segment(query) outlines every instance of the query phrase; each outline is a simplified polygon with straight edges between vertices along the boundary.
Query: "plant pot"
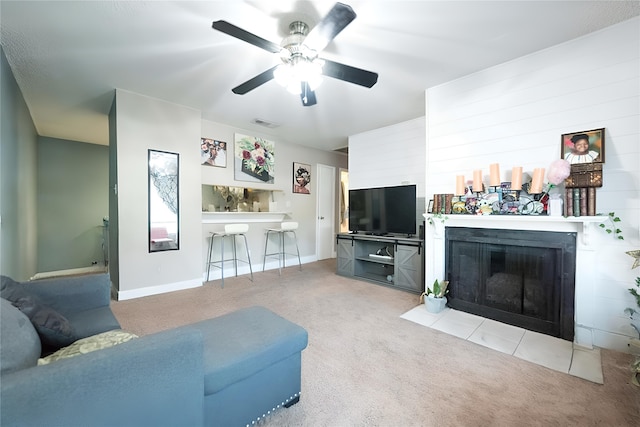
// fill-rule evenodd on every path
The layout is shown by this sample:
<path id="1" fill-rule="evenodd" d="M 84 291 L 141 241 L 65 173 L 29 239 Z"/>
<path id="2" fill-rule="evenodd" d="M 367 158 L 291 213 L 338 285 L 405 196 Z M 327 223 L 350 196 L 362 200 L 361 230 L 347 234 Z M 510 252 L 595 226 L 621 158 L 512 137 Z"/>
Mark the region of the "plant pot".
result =
<path id="1" fill-rule="evenodd" d="M 247 165 L 245 160 L 242 160 L 241 165 L 241 171 L 249 175 L 262 181 L 267 182 L 272 178 L 267 171 L 263 171 L 259 173 L 251 168 Z"/>
<path id="2" fill-rule="evenodd" d="M 445 307 L 447 302 L 447 298 L 445 297 L 436 298 L 436 297 L 432 295 L 428 295 L 425 299 L 426 310 L 431 313 L 440 313 Z"/>

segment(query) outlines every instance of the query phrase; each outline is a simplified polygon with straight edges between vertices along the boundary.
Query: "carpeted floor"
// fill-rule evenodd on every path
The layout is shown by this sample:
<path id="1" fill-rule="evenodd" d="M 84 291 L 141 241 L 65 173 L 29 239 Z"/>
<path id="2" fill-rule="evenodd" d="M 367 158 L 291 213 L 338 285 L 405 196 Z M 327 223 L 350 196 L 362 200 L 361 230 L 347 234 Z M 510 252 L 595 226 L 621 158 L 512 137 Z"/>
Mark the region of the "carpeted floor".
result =
<path id="1" fill-rule="evenodd" d="M 568 426 L 640 426 L 640 389 L 630 383 L 630 355 L 602 349 L 602 365 L 605 384 L 600 385 L 534 364 L 414 323 L 399 317 L 419 303 L 417 295 L 335 275 L 335 260 L 326 260 L 284 270 L 281 277 L 276 270 L 254 274 L 255 282 L 248 281 L 248 276 L 225 279 L 225 289 L 216 281 L 199 288 L 113 303 L 113 310 L 124 329 L 143 335 L 215 316 L 251 305 L 263 305 L 306 328 L 309 333 L 309 347 L 303 352 L 302 397 L 299 403 L 288 409 L 278 411 L 259 424 L 266 426 Z"/>

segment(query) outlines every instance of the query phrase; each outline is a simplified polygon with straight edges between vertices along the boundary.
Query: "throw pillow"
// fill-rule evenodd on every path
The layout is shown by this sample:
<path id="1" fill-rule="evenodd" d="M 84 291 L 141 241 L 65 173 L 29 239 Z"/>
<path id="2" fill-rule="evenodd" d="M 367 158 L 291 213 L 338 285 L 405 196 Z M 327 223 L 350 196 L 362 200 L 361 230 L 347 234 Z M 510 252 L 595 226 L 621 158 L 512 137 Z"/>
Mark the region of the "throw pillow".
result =
<path id="1" fill-rule="evenodd" d="M 35 366 L 41 351 L 41 347 L 40 340 L 36 331 L 26 315 L 16 308 L 7 299 L 0 299 L 0 367 L 2 373 L 10 372 L 30 367 Z"/>
<path id="2" fill-rule="evenodd" d="M 8 300 L 29 318 L 39 335 L 42 341 L 43 349 L 50 349 L 53 351 L 72 343 L 77 339 L 75 332 L 71 324 L 62 314 L 40 302 L 36 296 L 28 293 L 23 285 L 6 276 L 1 276 L 0 296 Z"/>
<path id="3" fill-rule="evenodd" d="M 121 330 L 113 330 L 78 340 L 72 344 L 57 351 L 56 352 L 38 360 L 37 365 L 44 365 L 59 360 L 69 358 L 114 346 L 128 341 L 137 337 L 137 335 Z"/>

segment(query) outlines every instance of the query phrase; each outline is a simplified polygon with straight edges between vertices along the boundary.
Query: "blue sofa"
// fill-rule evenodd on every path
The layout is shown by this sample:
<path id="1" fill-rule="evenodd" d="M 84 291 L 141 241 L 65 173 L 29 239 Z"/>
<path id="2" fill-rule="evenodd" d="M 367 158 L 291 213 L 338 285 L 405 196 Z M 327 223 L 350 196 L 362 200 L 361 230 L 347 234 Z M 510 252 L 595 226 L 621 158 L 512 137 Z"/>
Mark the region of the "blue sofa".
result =
<path id="1" fill-rule="evenodd" d="M 110 281 L 108 275 L 98 275 L 50 279 L 16 284 L 4 277 L 0 294 L 1 334 L 0 353 L 0 425 L 5 426 L 240 426 L 251 425 L 279 408 L 291 406 L 299 400 L 301 385 L 301 353 L 308 343 L 307 331 L 263 307 L 251 307 L 193 324 L 130 340 L 121 344 L 43 365 L 36 365 L 39 358 L 51 350 L 52 342 L 80 339 L 121 328 L 110 308 Z M 37 307 L 46 314 L 32 316 L 34 311 L 24 310 L 25 305 L 29 308 Z M 24 305 L 25 295 L 36 300 Z"/>

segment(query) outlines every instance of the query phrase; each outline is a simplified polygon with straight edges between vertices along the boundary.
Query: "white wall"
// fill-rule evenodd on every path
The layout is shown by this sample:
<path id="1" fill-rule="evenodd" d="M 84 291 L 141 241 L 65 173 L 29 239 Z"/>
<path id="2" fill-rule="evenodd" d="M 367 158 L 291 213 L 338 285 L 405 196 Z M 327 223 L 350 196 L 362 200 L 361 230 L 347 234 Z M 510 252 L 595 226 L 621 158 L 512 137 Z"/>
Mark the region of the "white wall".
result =
<path id="1" fill-rule="evenodd" d="M 201 180 L 198 145 L 200 139 L 201 113 L 196 110 L 121 90 L 116 90 L 115 108 L 116 134 L 115 140 L 117 163 L 117 184 L 118 264 L 117 290 L 119 299 L 126 299 L 144 295 L 197 286 L 202 284 L 201 253 Z M 179 189 L 180 201 L 179 215 L 180 227 L 180 250 L 148 253 L 148 148 L 179 153 L 180 157 Z"/>
<path id="2" fill-rule="evenodd" d="M 300 223 L 298 234 L 301 256 L 309 260 L 315 260 L 316 183 L 313 179 L 318 163 L 339 167 L 345 167 L 347 162 L 345 155 L 317 150 L 287 142 L 273 136 L 203 120 L 200 111 L 121 90 L 116 90 L 116 97 L 109 123 L 115 136 L 112 140 L 111 156 L 117 160 L 110 165 L 110 222 L 117 235 L 111 238 L 110 270 L 118 299 L 126 299 L 198 286 L 202 284 L 209 232 L 222 228 L 222 225 L 202 225 L 202 184 L 238 186 L 278 190 L 274 194 L 280 210 L 290 212 L 292 219 Z M 180 153 L 180 250 L 148 253 L 147 170 L 147 149 L 154 149 Z M 233 149 L 234 136 L 236 132 L 270 139 L 276 143 L 275 183 L 271 185 L 234 180 Z M 201 136 L 229 142 L 227 168 L 200 166 L 199 146 Z M 312 165 L 311 195 L 292 194 L 293 161 Z M 248 237 L 254 270 L 261 268 L 264 249 L 264 225 L 253 224 Z M 113 188 L 117 181 L 117 196 Z"/>
<path id="3" fill-rule="evenodd" d="M 290 219 L 299 222 L 297 234 L 302 261 L 316 261 L 316 226 L 317 164 L 324 164 L 338 168 L 347 166 L 347 158 L 344 154 L 315 149 L 290 142 L 264 132 L 260 132 L 232 127 L 227 125 L 202 119 L 202 137 L 228 142 L 227 168 L 200 166 L 202 184 L 221 185 L 274 190 L 274 199 L 278 204 L 278 210 L 290 213 Z M 234 180 L 234 170 L 233 153 L 235 133 L 265 138 L 275 143 L 275 175 L 274 184 L 268 184 Z M 261 269 L 264 252 L 264 229 L 276 225 L 255 223 L 251 225 L 248 237 L 253 266 Z M 311 165 L 310 195 L 293 193 L 293 161 Z M 203 225 L 203 266 L 206 258 L 206 239 L 211 231 L 222 228 L 222 225 Z M 336 194 L 338 194 L 339 177 L 336 171 Z M 267 268 L 277 267 L 277 260 L 273 260 Z M 337 213 L 336 214 L 336 230 L 338 230 Z"/>
<path id="4" fill-rule="evenodd" d="M 417 185 L 417 197 L 425 197 L 424 187 L 425 175 L 424 167 L 425 145 L 425 118 L 421 117 L 416 119 L 358 134 L 349 137 L 349 170 L 356 173 L 350 173 L 349 186 L 353 189 L 400 185 L 406 182 Z"/>
<path id="5" fill-rule="evenodd" d="M 590 312 L 585 327 L 591 328 L 594 345 L 626 351 L 628 338 L 633 332 L 622 310 L 635 303 L 627 291 L 640 271 L 630 269 L 633 260 L 624 252 L 640 248 L 640 19 L 636 18 L 583 37 L 426 90 L 426 194 L 454 192 L 456 175 L 463 174 L 470 180 L 474 169 L 483 168 L 486 182 L 490 163 L 500 163 L 502 180 L 510 180 L 511 166 L 521 166 L 530 173 L 536 167 L 548 168 L 549 164 L 560 156 L 560 134 L 605 127 L 605 145 L 604 186 L 597 190 L 597 212 L 615 212 L 624 220 L 620 226 L 626 239 L 619 242 L 604 233 L 595 233 L 598 269 L 590 284 L 580 284 L 587 289 Z"/>
<path id="6" fill-rule="evenodd" d="M 412 184 L 416 184 L 416 222 L 418 230 L 424 220 L 422 215 L 425 211 L 425 171 L 424 167 L 425 149 L 425 117 L 420 117 L 408 121 L 358 134 L 349 137 L 349 189 L 371 188 Z"/>

